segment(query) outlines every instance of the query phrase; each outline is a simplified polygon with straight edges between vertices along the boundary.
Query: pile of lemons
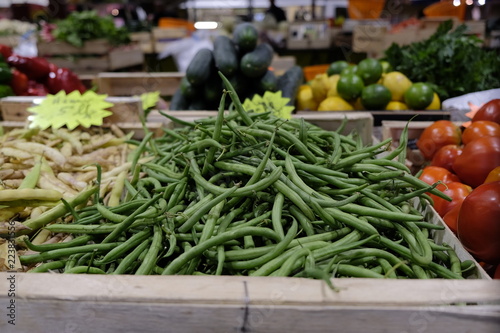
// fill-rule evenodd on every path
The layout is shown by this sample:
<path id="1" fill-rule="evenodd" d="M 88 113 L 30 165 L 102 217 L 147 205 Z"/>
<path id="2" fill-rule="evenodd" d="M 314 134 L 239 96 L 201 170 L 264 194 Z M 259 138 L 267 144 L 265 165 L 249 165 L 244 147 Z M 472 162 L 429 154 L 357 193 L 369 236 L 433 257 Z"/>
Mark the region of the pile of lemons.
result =
<path id="1" fill-rule="evenodd" d="M 403 73 L 393 70 L 388 62 L 371 58 L 367 58 L 361 61 L 356 65 L 343 61 L 336 61 L 331 63 L 326 73 L 320 74 L 306 84 L 300 86 L 297 95 L 297 110 L 338 111 L 369 110 L 439 110 L 441 106 L 440 98 L 433 90 L 431 85 L 423 82 L 413 82 Z"/>

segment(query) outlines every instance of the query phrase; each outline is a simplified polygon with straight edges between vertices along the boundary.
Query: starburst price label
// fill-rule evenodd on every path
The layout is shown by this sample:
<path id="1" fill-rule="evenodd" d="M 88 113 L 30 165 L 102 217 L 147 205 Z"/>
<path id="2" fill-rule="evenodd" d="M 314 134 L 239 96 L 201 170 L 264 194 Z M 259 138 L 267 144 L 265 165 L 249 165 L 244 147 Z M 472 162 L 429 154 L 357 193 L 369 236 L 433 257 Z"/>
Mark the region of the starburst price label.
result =
<path id="1" fill-rule="evenodd" d="M 276 116 L 285 119 L 290 119 L 293 111 L 295 107 L 287 105 L 291 98 L 283 97 L 281 91 L 274 92 L 266 91 L 263 96 L 258 95 L 254 95 L 251 100 L 247 98 L 243 104 L 243 107 L 248 111 L 252 111 L 258 113 L 268 112 L 272 112 Z"/>
<path id="2" fill-rule="evenodd" d="M 56 129 L 65 126 L 71 130 L 79 126 L 88 127 L 102 125 L 104 117 L 111 116 L 112 112 L 106 109 L 114 105 L 106 101 L 107 95 L 97 94 L 92 91 L 88 91 L 82 94 L 78 91 L 73 91 L 67 95 L 63 90 L 54 95 L 47 95 L 40 104 L 27 109 L 34 114 L 29 117 L 30 121 L 30 127 L 37 127 L 43 129 L 51 127 Z"/>
<path id="3" fill-rule="evenodd" d="M 141 98 L 143 110 L 147 110 L 153 108 L 155 108 L 160 98 L 160 94 L 159 90 L 154 92 L 150 92 L 141 94 L 140 98 Z"/>

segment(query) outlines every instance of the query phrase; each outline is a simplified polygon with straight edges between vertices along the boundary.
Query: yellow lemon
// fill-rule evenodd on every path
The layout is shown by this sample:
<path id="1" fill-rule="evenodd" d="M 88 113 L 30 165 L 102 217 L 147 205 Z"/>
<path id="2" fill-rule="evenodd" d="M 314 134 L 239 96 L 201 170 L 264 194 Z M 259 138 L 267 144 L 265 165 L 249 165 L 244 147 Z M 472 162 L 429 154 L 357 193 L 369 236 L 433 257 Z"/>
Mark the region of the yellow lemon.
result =
<path id="1" fill-rule="evenodd" d="M 330 86 L 328 76 L 326 73 L 322 73 L 324 74 L 320 74 L 316 75 L 314 79 L 310 82 L 310 86 L 311 86 L 314 99 L 319 103 L 320 102 L 326 98 L 329 87 Z"/>
<path id="2" fill-rule="evenodd" d="M 439 96 L 434 91 L 433 98 L 433 99 L 431 103 L 428 107 L 425 108 L 425 110 L 439 110 L 441 109 L 441 105 Z"/>
<path id="3" fill-rule="evenodd" d="M 329 84 L 329 88 L 327 92 L 327 97 L 335 96 L 339 96 L 337 90 L 337 84 L 340 78 L 340 75 L 336 74 L 334 74 L 328 78 Z"/>
<path id="4" fill-rule="evenodd" d="M 387 105 L 385 109 L 386 110 L 392 111 L 409 110 L 408 106 L 404 103 L 397 101 L 390 101 Z"/>
<path id="5" fill-rule="evenodd" d="M 392 101 L 398 101 L 402 102 L 404 99 L 404 94 L 408 88 L 413 84 L 403 73 L 397 71 L 393 71 L 385 74 L 381 83 L 388 88 L 392 95 Z"/>
<path id="6" fill-rule="evenodd" d="M 313 91 L 310 85 L 301 85 L 298 90 L 296 98 L 297 104 L 297 109 L 300 110 L 316 110 L 318 106 L 318 104 L 314 98 L 313 95 Z"/>
<path id="7" fill-rule="evenodd" d="M 365 110 L 365 108 L 362 103 L 361 101 L 361 97 L 358 97 L 355 101 L 350 104 L 352 105 L 354 110 L 359 110 L 357 111 Z"/>
<path id="8" fill-rule="evenodd" d="M 318 107 L 318 111 L 352 111 L 353 109 L 352 105 L 351 105 L 346 101 L 340 97 L 334 96 L 330 96 L 332 97 L 328 97 L 320 103 Z"/>

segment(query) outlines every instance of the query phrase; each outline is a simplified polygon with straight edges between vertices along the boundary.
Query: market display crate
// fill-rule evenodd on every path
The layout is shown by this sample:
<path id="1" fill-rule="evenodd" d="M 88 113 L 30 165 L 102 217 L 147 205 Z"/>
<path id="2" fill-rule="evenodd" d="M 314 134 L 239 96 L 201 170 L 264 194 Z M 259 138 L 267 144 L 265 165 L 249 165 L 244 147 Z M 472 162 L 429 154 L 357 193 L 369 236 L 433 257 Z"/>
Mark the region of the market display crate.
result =
<path id="1" fill-rule="evenodd" d="M 147 327 L 148 331 L 203 332 L 290 332 L 294 331 L 321 332 L 331 331 L 333 326 L 346 333 L 399 331 L 410 332 L 424 331 L 435 332 L 497 332 L 500 328 L 500 280 L 492 280 L 462 245 L 430 206 L 421 207 L 415 202 L 416 207 L 423 212 L 425 220 L 443 227 L 430 233 L 437 244 L 446 243 L 453 248 L 460 259 L 473 261 L 477 271 L 467 279 L 461 280 L 430 279 L 426 280 L 349 278 L 334 278 L 330 280 L 337 290 L 330 289 L 324 281 L 303 278 L 229 276 L 142 276 L 120 275 L 76 275 L 49 273 L 0 272 L 0 279 L 9 283 L 0 295 L 0 304 L 15 304 L 16 330 L 5 320 L 0 322 L 0 331 L 60 331 L 137 332 Z M 348 120 L 346 131 L 353 129 L 369 136 L 373 120 L 371 113 L 357 112 L 316 112 L 296 115 L 329 130 L 336 130 L 346 116 Z M 192 120 L 216 115 L 210 111 L 168 111 L 184 120 Z M 6 289 L 15 287 L 15 296 L 10 296 Z M 167 120 L 161 127 L 175 126 Z M 154 112 L 155 121 L 161 116 Z"/>
<path id="2" fill-rule="evenodd" d="M 140 116 L 143 112 L 141 99 L 138 97 L 106 97 L 106 101 L 114 104 L 110 109 L 113 114 L 103 119 L 105 123 L 125 122 L 140 123 Z M 44 97 L 22 96 L 11 96 L 0 99 L 0 105 L 1 119 L 5 121 L 24 122 L 32 113 L 27 110 L 29 108 L 42 101 Z"/>
<path id="3" fill-rule="evenodd" d="M 500 328 L 499 312 L 500 308 L 500 281 L 490 279 L 478 264 L 478 273 L 474 278 L 462 280 L 430 279 L 426 280 L 346 278 L 333 278 L 331 281 L 338 291 L 331 290 L 324 281 L 300 278 L 225 276 L 189 276 L 71 275 L 65 274 L 5 272 L 0 273 L 0 279 L 15 281 L 15 298 L 4 292 L 0 294 L 0 303 L 7 304 L 15 299 L 16 330 L 29 331 L 80 330 L 106 332 L 136 332 L 146 327 L 150 331 L 162 331 L 189 332 L 202 330 L 206 332 L 283 332 L 292 331 L 325 332 L 335 327 L 346 333 L 401 331 L 445 332 L 451 329 L 455 332 L 497 332 Z M 462 260 L 473 260 L 447 228 L 434 233 L 434 240 L 451 245 Z M 424 212 L 429 221 L 444 226 L 441 220 L 429 206 Z M 3 332 L 10 327 L 5 320 L 0 323 Z"/>
<path id="4" fill-rule="evenodd" d="M 48 61 L 60 67 L 65 67 L 70 69 L 78 74 L 83 74 L 96 73 L 115 70 L 144 64 L 144 53 L 139 44 L 135 43 L 123 46 L 113 47 L 106 39 L 97 39 L 99 40 L 88 41 L 80 48 L 64 42 L 59 41 L 47 42 L 40 41 L 37 46 L 39 56 L 45 57 Z"/>
<path id="5" fill-rule="evenodd" d="M 154 52 L 159 53 L 170 43 L 189 36 L 191 32 L 187 27 L 160 27 L 152 29 L 152 35 L 154 47 Z"/>
<path id="6" fill-rule="evenodd" d="M 152 32 L 148 31 L 140 31 L 142 32 L 138 32 L 130 33 L 130 39 L 134 42 L 138 44 L 140 48 L 145 54 L 154 53 L 155 51 Z"/>
<path id="7" fill-rule="evenodd" d="M 113 96 L 129 96 L 138 95 L 147 92 L 152 92 L 159 91 L 161 96 L 169 97 L 173 95 L 180 85 L 180 82 L 185 73 L 173 72 L 122 72 L 118 73 L 102 72 L 96 75 L 95 83 L 96 83 L 99 93 L 106 94 Z"/>
<path id="8" fill-rule="evenodd" d="M 398 31 L 392 32 L 390 26 L 376 22 L 368 22 L 365 24 L 361 22 L 353 28 L 353 52 L 365 52 L 370 56 L 376 58 L 382 57 L 384 51 L 394 43 L 402 46 L 427 39 L 436 32 L 439 25 L 448 19 L 452 20 L 455 28 L 461 24 L 465 24 L 467 28 L 466 34 L 478 36 L 481 40 L 485 38 L 486 26 L 485 21 L 466 21 L 462 22 L 455 18 L 451 17 L 443 18 L 422 18 L 419 25 L 411 25 Z"/>

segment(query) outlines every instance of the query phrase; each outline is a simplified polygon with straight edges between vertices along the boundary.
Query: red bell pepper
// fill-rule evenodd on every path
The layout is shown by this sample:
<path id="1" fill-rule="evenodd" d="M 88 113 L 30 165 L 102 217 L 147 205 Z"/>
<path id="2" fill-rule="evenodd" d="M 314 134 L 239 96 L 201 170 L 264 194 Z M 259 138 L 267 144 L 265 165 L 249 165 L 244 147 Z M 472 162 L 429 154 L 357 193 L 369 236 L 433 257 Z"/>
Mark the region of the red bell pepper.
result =
<path id="1" fill-rule="evenodd" d="M 50 64 L 46 59 L 38 57 L 26 57 L 13 54 L 7 58 L 7 63 L 11 66 L 26 74 L 29 79 L 34 80 L 40 82 L 46 79 L 50 72 Z"/>
<path id="2" fill-rule="evenodd" d="M 26 94 L 28 90 L 28 78 L 25 74 L 21 72 L 16 69 L 12 69 L 12 78 L 10 82 L 10 85 L 12 89 L 16 95 L 21 96 L 26 95 Z"/>
<path id="3" fill-rule="evenodd" d="M 58 68 L 57 70 L 49 73 L 46 83 L 46 86 L 50 94 L 55 94 L 62 90 L 69 93 L 77 89 L 80 93 L 84 93 L 87 90 L 76 74 L 70 70 L 66 68 Z"/>
<path id="4" fill-rule="evenodd" d="M 28 96 L 45 96 L 49 93 L 48 92 L 45 86 L 41 83 L 37 82 L 33 80 L 29 80 L 28 83 L 28 88 L 26 92 L 27 97 Z"/>
<path id="5" fill-rule="evenodd" d="M 5 60 L 12 55 L 13 51 L 11 47 L 3 44 L 0 44 L 0 53 L 3 57 Z"/>

